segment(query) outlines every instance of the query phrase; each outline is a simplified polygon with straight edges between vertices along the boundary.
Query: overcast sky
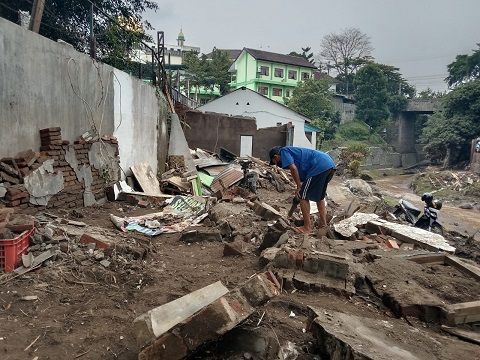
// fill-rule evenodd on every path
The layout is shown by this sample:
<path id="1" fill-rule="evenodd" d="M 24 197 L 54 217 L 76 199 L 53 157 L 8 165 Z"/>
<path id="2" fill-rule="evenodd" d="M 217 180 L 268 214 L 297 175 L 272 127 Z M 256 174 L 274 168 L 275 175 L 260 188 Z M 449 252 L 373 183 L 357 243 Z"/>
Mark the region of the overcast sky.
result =
<path id="1" fill-rule="evenodd" d="M 457 54 L 470 52 L 480 41 L 480 0 L 272 0 L 155 0 L 159 5 L 159 11 L 146 13 L 145 17 L 156 29 L 165 31 L 167 42 L 175 44 L 181 26 L 186 38 L 186 45 L 199 46 L 202 52 L 209 52 L 213 47 L 230 49 L 248 47 L 282 53 L 298 50 L 303 46 L 311 46 L 316 55 L 319 51 L 319 44 L 324 35 L 333 32 L 338 32 L 347 27 L 357 27 L 371 38 L 376 61 L 397 66 L 407 79 L 419 89 L 430 87 L 436 90 L 446 90 L 443 80 L 447 74 L 446 65 L 453 61 Z"/>

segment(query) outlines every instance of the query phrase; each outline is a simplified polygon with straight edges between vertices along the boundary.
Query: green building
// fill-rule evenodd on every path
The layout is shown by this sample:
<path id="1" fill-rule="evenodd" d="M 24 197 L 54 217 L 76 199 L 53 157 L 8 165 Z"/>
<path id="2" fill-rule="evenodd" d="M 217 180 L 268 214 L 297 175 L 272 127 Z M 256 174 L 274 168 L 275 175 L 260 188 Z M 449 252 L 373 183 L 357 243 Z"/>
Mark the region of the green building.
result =
<path id="1" fill-rule="evenodd" d="M 283 104 L 285 98 L 291 98 L 294 87 L 297 87 L 299 82 L 313 78 L 316 67 L 304 58 L 300 57 L 275 53 L 259 50 L 244 48 L 240 53 L 231 66 L 232 80 L 230 84 L 233 90 L 243 87 L 253 90 L 273 100 Z"/>

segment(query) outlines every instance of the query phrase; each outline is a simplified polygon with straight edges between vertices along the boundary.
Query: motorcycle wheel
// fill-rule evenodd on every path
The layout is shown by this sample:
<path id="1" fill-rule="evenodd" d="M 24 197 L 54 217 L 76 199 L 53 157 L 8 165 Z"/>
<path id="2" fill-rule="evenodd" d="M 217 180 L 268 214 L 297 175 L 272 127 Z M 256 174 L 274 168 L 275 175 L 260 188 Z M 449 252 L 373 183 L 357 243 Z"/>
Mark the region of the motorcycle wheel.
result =
<path id="1" fill-rule="evenodd" d="M 431 232 L 437 234 L 438 234 L 443 236 L 444 234 L 443 228 L 440 224 L 436 223 L 433 223 L 431 228 Z"/>

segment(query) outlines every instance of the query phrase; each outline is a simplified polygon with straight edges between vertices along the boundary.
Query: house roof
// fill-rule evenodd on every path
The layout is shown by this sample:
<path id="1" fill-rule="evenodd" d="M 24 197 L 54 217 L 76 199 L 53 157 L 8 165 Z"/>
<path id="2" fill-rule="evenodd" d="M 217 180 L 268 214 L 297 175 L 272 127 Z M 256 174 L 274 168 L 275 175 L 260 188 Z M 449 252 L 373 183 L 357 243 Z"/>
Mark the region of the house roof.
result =
<path id="1" fill-rule="evenodd" d="M 229 93 L 209 102 L 207 105 L 210 104 L 210 105 L 223 98 L 223 97 L 227 97 L 232 94 L 239 91 L 246 91 L 268 100 L 269 101 L 277 106 L 279 106 L 287 109 L 293 113 L 297 114 L 300 117 L 306 122 L 304 123 L 311 123 L 311 119 L 310 119 L 304 115 L 298 112 L 293 110 L 285 105 L 271 99 L 253 90 L 249 89 L 245 87 L 240 87 Z M 201 110 L 202 106 L 201 106 L 196 109 Z"/>
<path id="2" fill-rule="evenodd" d="M 301 57 L 276 53 L 253 49 L 248 48 L 244 48 L 248 53 L 256 59 L 266 61 L 298 66 L 315 69 L 316 67 L 307 60 L 305 58 Z"/>
<path id="3" fill-rule="evenodd" d="M 228 55 L 230 60 L 234 60 L 239 56 L 242 51 L 241 49 L 216 49 L 223 52 L 226 52 Z M 212 52 L 206 54 L 207 58 L 211 58 L 212 56 Z"/>

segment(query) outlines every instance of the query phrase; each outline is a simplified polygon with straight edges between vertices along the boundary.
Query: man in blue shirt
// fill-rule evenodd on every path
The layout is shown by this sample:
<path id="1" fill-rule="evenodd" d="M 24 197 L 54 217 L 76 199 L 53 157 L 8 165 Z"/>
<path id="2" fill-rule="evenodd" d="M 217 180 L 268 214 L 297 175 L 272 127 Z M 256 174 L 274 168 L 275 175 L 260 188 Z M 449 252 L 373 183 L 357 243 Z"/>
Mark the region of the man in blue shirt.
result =
<path id="1" fill-rule="evenodd" d="M 334 174 L 336 165 L 331 157 L 327 154 L 323 152 L 306 148 L 294 147 L 280 147 L 278 146 L 271 149 L 269 154 L 270 158 L 270 165 L 276 165 L 284 169 L 289 168 L 297 187 L 295 195 L 300 199 L 300 205 L 304 221 L 304 226 L 297 228 L 298 232 L 305 233 L 309 233 L 313 230 L 310 218 L 310 205 L 309 201 L 316 201 L 319 213 L 320 229 L 319 234 L 327 227 L 325 198 L 327 186 Z"/>

